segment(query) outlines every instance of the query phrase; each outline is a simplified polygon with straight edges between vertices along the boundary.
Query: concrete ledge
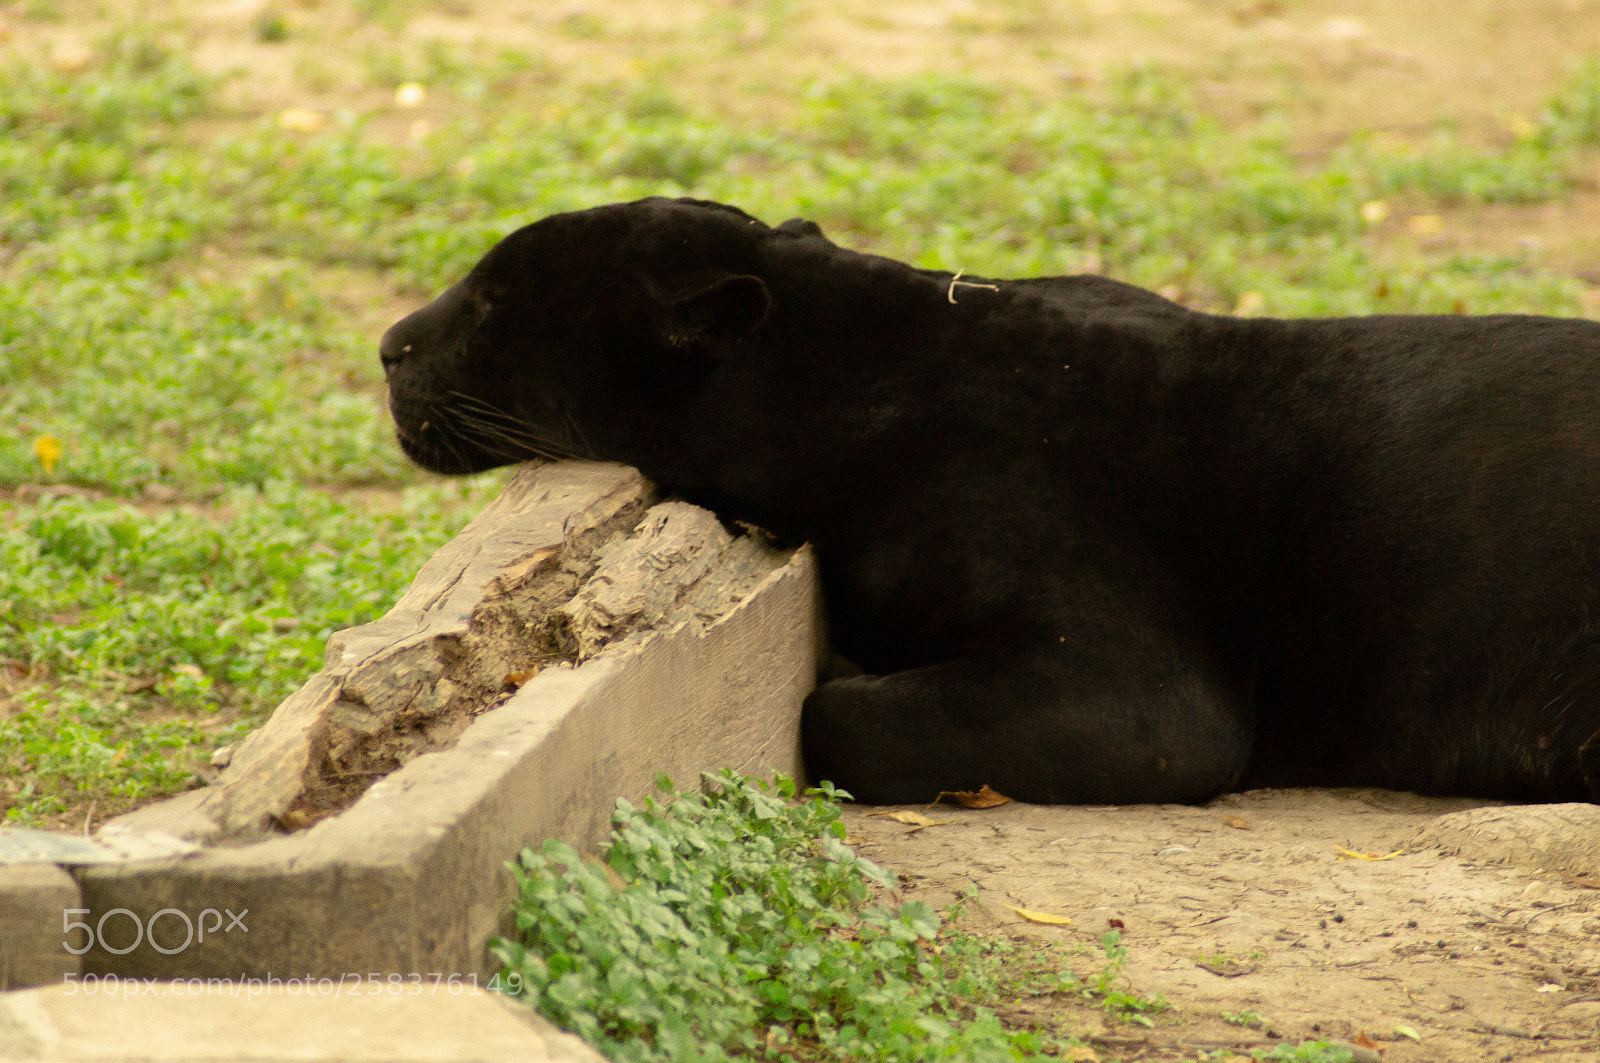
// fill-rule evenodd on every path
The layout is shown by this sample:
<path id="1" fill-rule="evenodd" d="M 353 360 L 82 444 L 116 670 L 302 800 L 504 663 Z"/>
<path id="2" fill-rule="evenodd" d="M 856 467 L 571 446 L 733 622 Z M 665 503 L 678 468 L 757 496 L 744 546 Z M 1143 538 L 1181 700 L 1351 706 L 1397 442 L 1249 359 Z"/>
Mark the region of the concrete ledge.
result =
<path id="1" fill-rule="evenodd" d="M 207 1061 L 211 1063 L 303 1063 L 310 1060 L 357 1063 L 603 1063 L 603 1058 L 574 1036 L 562 1032 L 524 1007 L 515 1014 L 491 994 L 461 985 L 428 984 L 295 987 L 185 983 L 94 981 L 0 996 L 0 1059 L 82 1063 Z"/>
<path id="2" fill-rule="evenodd" d="M 80 958 L 63 948 L 65 911 L 81 907 L 79 886 L 70 874 L 53 864 L 25 863 L 0 866 L 0 990 L 55 983 L 80 970 Z"/>

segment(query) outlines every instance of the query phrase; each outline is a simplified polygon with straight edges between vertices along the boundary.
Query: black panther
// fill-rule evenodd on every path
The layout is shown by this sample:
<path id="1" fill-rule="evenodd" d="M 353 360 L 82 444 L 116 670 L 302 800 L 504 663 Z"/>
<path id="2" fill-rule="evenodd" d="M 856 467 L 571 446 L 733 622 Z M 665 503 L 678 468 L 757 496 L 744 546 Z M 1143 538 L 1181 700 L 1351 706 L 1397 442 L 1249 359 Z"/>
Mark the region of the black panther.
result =
<path id="1" fill-rule="evenodd" d="M 1198 802 L 1235 787 L 1371 786 L 1532 802 L 1600 798 L 1600 324 L 1531 316 L 1388 316 L 1319 320 L 1242 319 L 1194 312 L 1149 292 L 1093 275 L 1009 280 L 955 276 L 841 248 L 799 218 L 772 228 L 734 208 L 704 201 L 651 199 L 549 217 L 506 236 L 462 281 L 388 330 L 380 345 L 399 442 L 414 462 L 441 473 L 465 473 L 537 456 L 630 462 L 665 490 L 818 551 L 836 650 L 860 670 L 824 680 L 805 702 L 801 727 L 807 769 L 870 802 L 911 802 L 982 784 L 1035 803 Z"/>

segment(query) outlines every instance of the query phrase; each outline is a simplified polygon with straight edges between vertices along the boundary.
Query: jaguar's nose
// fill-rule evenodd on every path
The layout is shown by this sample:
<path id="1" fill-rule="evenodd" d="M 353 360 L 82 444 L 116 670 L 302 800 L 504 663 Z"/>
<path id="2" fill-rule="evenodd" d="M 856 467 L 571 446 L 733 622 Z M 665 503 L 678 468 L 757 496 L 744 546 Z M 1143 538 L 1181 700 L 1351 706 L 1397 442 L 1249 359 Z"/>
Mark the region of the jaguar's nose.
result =
<path id="1" fill-rule="evenodd" d="M 380 360 L 387 377 L 412 351 L 412 343 L 407 340 L 404 331 L 400 328 L 401 322 L 389 328 L 381 338 L 379 348 Z"/>

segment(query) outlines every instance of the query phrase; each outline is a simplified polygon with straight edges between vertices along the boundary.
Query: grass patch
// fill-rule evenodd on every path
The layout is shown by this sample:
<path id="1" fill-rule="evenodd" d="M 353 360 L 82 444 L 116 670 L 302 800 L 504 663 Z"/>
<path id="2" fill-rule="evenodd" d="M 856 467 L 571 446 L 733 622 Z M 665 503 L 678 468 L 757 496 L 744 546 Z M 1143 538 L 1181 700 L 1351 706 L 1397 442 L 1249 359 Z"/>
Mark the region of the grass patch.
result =
<path id="1" fill-rule="evenodd" d="M 124 502 L 65 496 L 26 505 L 0 505 L 0 650 L 10 702 L 0 721 L 0 771 L 10 789 L 10 819 L 38 823 L 79 808 L 67 795 L 86 795 L 112 813 L 144 797 L 186 787 L 217 745 L 236 740 L 320 665 L 324 645 L 331 632 L 382 616 L 435 546 L 457 528 L 460 508 L 438 507 L 439 490 L 409 492 L 393 514 L 363 513 L 318 492 L 275 481 L 264 488 L 234 487 L 211 507 L 138 509 Z"/>

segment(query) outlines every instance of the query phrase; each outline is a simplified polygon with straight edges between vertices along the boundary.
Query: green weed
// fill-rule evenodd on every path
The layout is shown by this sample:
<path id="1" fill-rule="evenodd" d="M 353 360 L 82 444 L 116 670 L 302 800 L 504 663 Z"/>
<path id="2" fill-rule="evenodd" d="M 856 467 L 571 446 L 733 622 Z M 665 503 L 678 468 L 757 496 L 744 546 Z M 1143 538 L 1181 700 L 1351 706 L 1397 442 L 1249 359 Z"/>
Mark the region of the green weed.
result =
<path id="1" fill-rule="evenodd" d="M 1303 1042 L 1297 1045 L 1281 1044 L 1268 1051 L 1253 1053 L 1253 1059 L 1285 1063 L 1352 1063 L 1355 1054 L 1347 1047 L 1331 1043 L 1325 1040 Z"/>
<path id="2" fill-rule="evenodd" d="M 838 792 L 827 784 L 798 796 L 793 782 L 780 775 L 773 786 L 725 773 L 705 777 L 705 793 L 681 792 L 662 779 L 663 799 L 639 809 L 619 800 L 611 843 L 601 863 L 555 841 L 522 853 L 517 866 L 516 938 L 492 943 L 506 979 L 529 1004 L 618 1060 L 711 1060 L 752 1057 L 1002 1060 L 1034 1058 L 1064 1042 L 1045 1034 L 1006 1029 L 989 1007 L 996 993 L 992 948 L 942 925 L 938 913 L 921 901 L 881 908 L 873 887 L 889 885 L 888 875 L 844 845 Z"/>
<path id="3" fill-rule="evenodd" d="M 1062 988 L 1075 989 L 1083 998 L 1097 1001 L 1106 1012 L 1134 1024 L 1150 1027 L 1154 1025 L 1151 1014 L 1166 1010 L 1169 1006 L 1162 996 L 1146 997 L 1119 985 L 1127 960 L 1127 947 L 1122 943 L 1120 931 L 1112 929 L 1103 934 L 1100 942 L 1104 957 L 1104 965 L 1091 979 L 1080 982 L 1067 971 L 1062 972 Z"/>
<path id="4" fill-rule="evenodd" d="M 262 489 L 235 487 L 210 507 L 143 512 L 125 503 L 76 497 L 51 498 L 29 506 L 0 506 L 0 654 L 15 671 L 11 708 L 0 720 L 0 774 L 33 780 L 33 791 L 13 794 L 6 817 L 26 824 L 65 810 L 68 795 L 138 798 L 180 790 L 213 747 L 236 739 L 320 666 L 324 642 L 334 630 L 373 620 L 387 610 L 438 543 L 453 533 L 483 493 L 414 489 L 390 515 L 361 513 L 318 492 L 275 480 Z"/>

